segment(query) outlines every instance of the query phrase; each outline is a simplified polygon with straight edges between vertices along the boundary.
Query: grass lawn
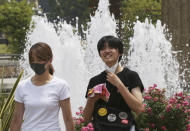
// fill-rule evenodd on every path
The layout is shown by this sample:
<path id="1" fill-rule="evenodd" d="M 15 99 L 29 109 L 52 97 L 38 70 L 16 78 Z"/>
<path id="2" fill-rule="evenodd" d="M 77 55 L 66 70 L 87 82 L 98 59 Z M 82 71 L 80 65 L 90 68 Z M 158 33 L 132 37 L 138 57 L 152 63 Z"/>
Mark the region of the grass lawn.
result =
<path id="1" fill-rule="evenodd" d="M 8 46 L 5 44 L 0 44 L 0 54 L 11 54 L 12 52 L 8 50 Z"/>

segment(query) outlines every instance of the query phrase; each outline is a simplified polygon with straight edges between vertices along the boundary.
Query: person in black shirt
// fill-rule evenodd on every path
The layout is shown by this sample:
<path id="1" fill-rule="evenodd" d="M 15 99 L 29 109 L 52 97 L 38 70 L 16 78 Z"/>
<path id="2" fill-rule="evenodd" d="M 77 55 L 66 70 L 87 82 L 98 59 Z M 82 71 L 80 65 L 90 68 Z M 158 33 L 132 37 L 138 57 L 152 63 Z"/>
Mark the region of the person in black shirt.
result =
<path id="1" fill-rule="evenodd" d="M 131 70 L 126 67 L 122 67 L 119 63 L 121 59 L 123 52 L 123 45 L 120 39 L 113 36 L 103 36 L 99 41 L 97 46 L 99 54 L 104 63 L 107 65 L 108 69 L 102 72 L 96 76 L 90 79 L 86 93 L 87 102 L 84 111 L 84 118 L 86 122 L 92 121 L 94 126 L 95 131 L 135 131 L 134 127 L 135 123 L 131 113 L 131 110 L 135 112 L 137 115 L 144 111 L 144 107 L 142 103 L 142 92 L 144 89 L 143 85 L 139 76 L 136 72 Z M 108 101 L 104 96 L 100 94 L 96 94 L 91 98 L 88 94 L 90 89 L 100 84 L 105 84 L 108 91 L 109 91 L 110 95 Z"/>

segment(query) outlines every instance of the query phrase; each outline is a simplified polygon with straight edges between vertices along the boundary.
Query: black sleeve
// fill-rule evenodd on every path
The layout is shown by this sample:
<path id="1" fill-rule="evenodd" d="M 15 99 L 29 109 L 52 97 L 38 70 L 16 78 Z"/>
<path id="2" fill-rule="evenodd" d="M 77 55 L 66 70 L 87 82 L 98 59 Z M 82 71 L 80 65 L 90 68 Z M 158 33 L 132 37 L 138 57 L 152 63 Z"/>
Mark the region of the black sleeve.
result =
<path id="1" fill-rule="evenodd" d="M 143 92 L 144 88 L 143 84 L 137 72 L 133 71 L 129 71 L 131 72 L 128 74 L 129 82 L 130 80 L 130 85 L 129 89 L 131 92 L 132 89 L 137 87 L 137 86 L 141 88 L 141 92 Z"/>
<path id="2" fill-rule="evenodd" d="M 90 89 L 94 87 L 94 83 L 92 79 L 91 78 L 88 84 L 85 96 L 86 99 L 88 97 L 88 93 L 89 89 Z"/>

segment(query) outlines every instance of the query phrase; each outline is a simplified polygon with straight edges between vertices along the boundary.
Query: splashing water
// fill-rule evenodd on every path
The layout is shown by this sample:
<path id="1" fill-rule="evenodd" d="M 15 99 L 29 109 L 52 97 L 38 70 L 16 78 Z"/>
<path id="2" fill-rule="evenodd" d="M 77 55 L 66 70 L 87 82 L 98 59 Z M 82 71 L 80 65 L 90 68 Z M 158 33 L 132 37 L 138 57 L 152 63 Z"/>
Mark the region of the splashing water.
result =
<path id="1" fill-rule="evenodd" d="M 159 88 L 164 88 L 168 89 L 167 91 L 167 95 L 169 96 L 176 92 L 181 91 L 180 85 L 179 74 L 179 65 L 175 57 L 174 58 L 175 52 L 172 52 L 172 47 L 171 43 L 167 40 L 166 39 L 164 33 L 164 26 L 162 26 L 160 21 L 158 21 L 155 27 L 152 23 L 151 25 L 146 19 L 145 23 L 140 23 L 142 22 L 137 21 L 134 27 L 134 37 L 131 39 L 130 44 L 130 48 L 128 56 L 128 64 L 130 68 L 138 72 L 142 80 L 144 85 L 146 88 L 153 85 L 155 83 L 157 84 Z"/>
<path id="2" fill-rule="evenodd" d="M 23 55 L 24 60 L 21 60 L 21 65 L 25 70 L 25 78 L 33 75 L 33 71 L 30 68 L 28 61 L 28 52 L 31 46 L 32 45 L 38 42 L 44 42 L 49 44 L 52 49 L 53 53 L 53 65 L 55 69 L 55 75 L 66 80 L 69 84 L 71 88 L 71 93 L 72 97 L 71 99 L 72 113 L 76 112 L 78 107 L 85 104 L 85 98 L 84 98 L 88 82 L 91 77 L 97 74 L 104 70 L 104 65 L 99 56 L 97 49 L 97 43 L 100 38 L 105 35 L 112 35 L 117 36 L 116 30 L 117 26 L 114 17 L 110 15 L 109 8 L 108 9 L 109 4 L 108 0 L 100 0 L 97 11 L 95 12 L 95 16 L 91 16 L 91 22 L 88 23 L 88 30 L 84 33 L 86 33 L 86 40 L 81 40 L 80 36 L 72 31 L 76 29 L 71 26 L 71 25 L 61 21 L 56 31 L 53 23 L 48 22 L 46 17 L 34 16 L 32 19 L 35 24 L 35 28 L 28 36 L 28 40 L 25 51 Z M 130 49 L 128 58 L 129 60 L 127 66 L 134 70 L 138 72 L 146 88 L 154 83 L 158 84 L 158 87 L 169 88 L 169 91 L 175 91 L 179 87 L 178 70 L 178 64 L 176 60 L 172 57 L 171 43 L 165 39 L 163 32 L 164 27 L 161 26 L 160 22 L 157 23 L 156 27 L 155 27 L 147 22 L 143 23 L 137 22 L 134 28 L 134 36 L 131 40 L 130 44 L 131 48 Z M 61 119 L 61 130 L 64 131 L 64 125 Z M 60 120 L 62 117 L 60 114 Z"/>
<path id="3" fill-rule="evenodd" d="M 109 1 L 107 0 L 100 0 L 98 7 L 98 8 L 95 13 L 95 16 L 91 17 L 91 22 L 87 23 L 89 28 L 86 32 L 87 39 L 86 42 L 88 43 L 87 45 L 85 57 L 85 62 L 88 68 L 89 72 L 93 72 L 92 75 L 100 73 L 104 68 L 104 65 L 102 61 L 99 56 L 97 49 L 97 43 L 100 38 L 106 35 L 112 35 L 117 37 L 116 31 L 117 27 L 116 22 L 113 16 L 110 15 L 109 8 Z"/>

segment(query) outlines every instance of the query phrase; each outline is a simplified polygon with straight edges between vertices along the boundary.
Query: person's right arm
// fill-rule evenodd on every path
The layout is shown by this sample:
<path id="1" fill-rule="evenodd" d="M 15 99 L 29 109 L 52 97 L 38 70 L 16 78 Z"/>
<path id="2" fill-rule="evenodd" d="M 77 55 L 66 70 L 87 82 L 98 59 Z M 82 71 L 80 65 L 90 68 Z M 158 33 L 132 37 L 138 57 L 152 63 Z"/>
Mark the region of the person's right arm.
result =
<path id="1" fill-rule="evenodd" d="M 21 130 L 21 126 L 23 121 L 24 109 L 24 105 L 25 104 L 21 103 L 15 101 L 15 108 L 13 118 L 11 122 L 10 131 L 20 131 Z"/>
<path id="2" fill-rule="evenodd" d="M 86 122 L 90 122 L 92 119 L 92 115 L 94 108 L 95 101 L 91 98 L 88 98 L 87 101 L 86 105 L 84 109 L 83 115 L 84 119 Z"/>
<path id="3" fill-rule="evenodd" d="M 93 97 L 89 97 L 88 96 L 86 105 L 84 109 L 83 115 L 85 122 L 90 122 L 92 119 L 92 115 L 94 110 L 94 106 L 96 101 L 101 98 L 101 99 L 105 100 L 105 96 L 101 96 L 100 94 L 97 94 Z"/>

